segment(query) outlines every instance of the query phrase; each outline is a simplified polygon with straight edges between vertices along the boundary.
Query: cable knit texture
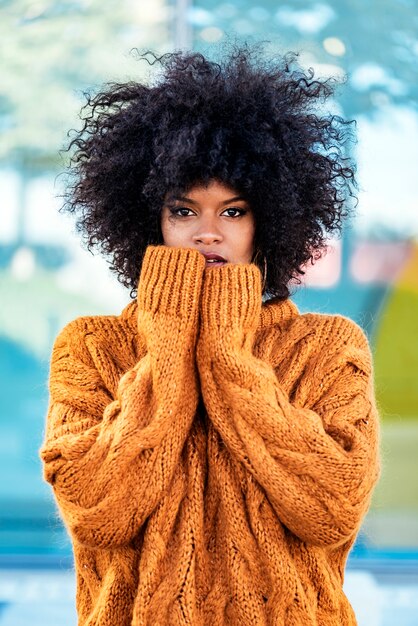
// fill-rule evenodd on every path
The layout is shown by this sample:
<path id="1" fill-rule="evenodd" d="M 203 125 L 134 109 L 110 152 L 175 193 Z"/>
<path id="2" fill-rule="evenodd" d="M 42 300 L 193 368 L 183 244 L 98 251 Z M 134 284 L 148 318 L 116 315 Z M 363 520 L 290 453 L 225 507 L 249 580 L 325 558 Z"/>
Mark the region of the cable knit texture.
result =
<path id="1" fill-rule="evenodd" d="M 45 478 L 52 486 L 63 519 L 72 538 L 77 579 L 77 604 L 80 626 L 352 626 L 357 622 L 342 589 L 345 562 L 370 502 L 371 493 L 379 475 L 378 420 L 374 397 L 371 355 L 364 332 L 352 321 L 339 315 L 301 314 L 290 300 L 262 303 L 260 270 L 252 263 L 205 268 L 205 257 L 193 249 L 149 246 L 144 257 L 136 301 L 129 304 L 119 316 L 82 317 L 67 325 L 55 341 L 51 362 L 50 399 L 44 445 L 41 450 Z"/>

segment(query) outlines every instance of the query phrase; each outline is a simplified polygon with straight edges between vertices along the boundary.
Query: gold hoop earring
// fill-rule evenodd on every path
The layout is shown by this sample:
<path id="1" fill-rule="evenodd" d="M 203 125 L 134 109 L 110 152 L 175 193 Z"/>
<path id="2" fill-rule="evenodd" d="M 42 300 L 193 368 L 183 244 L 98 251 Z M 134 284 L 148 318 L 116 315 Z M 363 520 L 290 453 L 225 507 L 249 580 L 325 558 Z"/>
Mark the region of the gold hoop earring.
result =
<path id="1" fill-rule="evenodd" d="M 266 285 L 267 277 L 267 259 L 265 255 L 263 255 L 263 275 L 262 292 L 264 293 Z"/>
<path id="2" fill-rule="evenodd" d="M 266 256 L 262 253 L 260 249 L 257 249 L 253 258 L 252 262 L 258 266 L 262 274 L 262 292 L 264 293 L 265 288 L 267 279 L 267 260 Z M 262 267 L 260 267 L 259 263 L 258 265 L 258 260 L 261 255 L 263 260 Z"/>

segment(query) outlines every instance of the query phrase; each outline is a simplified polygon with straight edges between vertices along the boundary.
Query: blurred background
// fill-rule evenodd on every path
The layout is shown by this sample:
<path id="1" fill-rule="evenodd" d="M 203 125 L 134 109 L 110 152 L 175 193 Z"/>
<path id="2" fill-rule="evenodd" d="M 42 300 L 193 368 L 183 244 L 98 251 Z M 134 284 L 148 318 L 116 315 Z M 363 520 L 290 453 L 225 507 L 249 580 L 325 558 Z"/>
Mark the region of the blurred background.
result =
<path id="1" fill-rule="evenodd" d="M 97 89 L 106 81 L 144 80 L 150 71 L 146 63 L 138 62 L 135 50 L 162 53 L 182 48 L 194 49 L 213 56 L 226 38 L 242 41 L 266 40 L 266 53 L 299 51 L 301 64 L 322 76 L 348 76 L 348 83 L 338 90 L 331 110 L 357 120 L 358 143 L 355 149 L 361 187 L 357 214 L 338 241 L 330 241 L 328 253 L 307 271 L 305 283 L 292 297 L 302 311 L 341 313 L 356 320 L 369 336 L 375 358 L 375 384 L 382 422 L 383 474 L 368 515 L 349 560 L 345 588 L 356 609 L 360 626 L 418 625 L 418 111 L 418 0 L 340 0 L 332 2 L 309 0 L 38 0 L 0 0 L 0 533 L 0 626 L 76 624 L 71 546 L 57 513 L 49 487 L 43 483 L 38 451 L 42 441 L 48 397 L 47 382 L 50 353 L 54 337 L 66 322 L 82 314 L 119 313 L 129 300 L 129 294 L 109 272 L 106 262 L 81 249 L 71 219 L 59 213 L 66 156 L 60 149 L 67 143 L 67 130 L 81 126 L 78 117 L 86 89 Z"/>

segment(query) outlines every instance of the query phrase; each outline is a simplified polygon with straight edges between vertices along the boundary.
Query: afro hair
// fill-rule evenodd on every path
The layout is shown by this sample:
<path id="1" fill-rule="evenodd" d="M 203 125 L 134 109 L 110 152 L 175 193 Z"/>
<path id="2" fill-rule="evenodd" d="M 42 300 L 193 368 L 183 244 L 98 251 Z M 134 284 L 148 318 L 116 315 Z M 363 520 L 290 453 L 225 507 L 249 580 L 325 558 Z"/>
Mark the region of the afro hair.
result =
<path id="1" fill-rule="evenodd" d="M 151 85 L 140 82 L 109 83 L 93 96 L 87 95 L 87 103 L 82 110 L 83 126 L 67 147 L 71 152 L 66 200 L 63 209 L 77 214 L 77 230 L 82 233 L 88 249 L 98 248 L 111 262 L 111 268 L 134 297 L 146 246 L 163 244 L 160 225 L 162 207 L 167 193 L 183 193 L 197 183 L 202 184 L 217 180 L 232 187 L 247 198 L 255 216 L 255 247 L 267 270 L 264 291 L 271 297 L 283 299 L 289 296 L 291 283 L 299 283 L 307 262 L 319 258 L 326 248 L 329 234 L 338 234 L 350 210 L 348 201 L 356 187 L 354 168 L 346 144 L 353 138 L 352 123 L 324 110 L 323 104 L 334 92 L 336 80 L 314 78 L 314 71 L 300 68 L 294 52 L 265 59 L 258 46 L 243 45 L 232 49 L 217 63 L 195 52 L 174 52 L 159 57 L 149 52 L 139 56 L 160 70 Z"/>

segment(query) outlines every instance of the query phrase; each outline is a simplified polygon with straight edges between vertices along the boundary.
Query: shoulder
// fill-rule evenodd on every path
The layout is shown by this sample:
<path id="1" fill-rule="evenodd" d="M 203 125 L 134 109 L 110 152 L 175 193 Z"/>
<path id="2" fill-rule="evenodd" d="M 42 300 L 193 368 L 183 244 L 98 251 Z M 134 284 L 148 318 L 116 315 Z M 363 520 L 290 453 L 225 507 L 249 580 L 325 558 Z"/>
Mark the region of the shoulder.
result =
<path id="1" fill-rule="evenodd" d="M 368 339 L 363 329 L 353 320 L 341 314 L 329 314 L 312 312 L 300 313 L 298 308 L 292 300 L 277 300 L 273 299 L 263 304 L 260 324 L 260 328 L 269 335 L 278 336 L 282 339 L 286 336 L 290 343 L 301 340 L 306 340 L 318 342 L 319 346 L 343 346 L 349 344 L 368 349 Z"/>
<path id="2" fill-rule="evenodd" d="M 363 329 L 352 319 L 342 315 L 338 314 L 304 313 L 299 316 L 302 324 L 312 331 L 318 342 L 322 346 L 340 348 L 351 345 L 362 349 L 369 350 L 369 341 Z"/>
<path id="3" fill-rule="evenodd" d="M 311 358 L 321 364 L 321 367 L 329 369 L 338 369 L 349 364 L 351 369 L 362 372 L 368 376 L 372 375 L 373 359 L 369 342 L 364 330 L 354 320 L 339 314 L 329 314 L 305 313 L 300 316 L 300 322 L 310 329 L 309 338 Z"/>
<path id="4" fill-rule="evenodd" d="M 127 352 L 136 351 L 136 341 L 137 337 L 135 315 L 136 303 L 132 302 L 118 315 L 107 315 L 85 316 L 79 317 L 71 321 L 64 326 L 55 339 L 52 352 L 52 361 L 65 355 L 79 359 L 86 363 L 91 363 L 91 354 L 96 348 L 109 352 L 119 352 L 125 348 Z"/>
<path id="5" fill-rule="evenodd" d="M 293 302 L 269 302 L 263 317 L 264 326 L 257 345 L 257 354 L 262 358 L 266 358 L 275 367 L 281 368 L 284 362 L 288 362 L 287 367 L 292 367 L 296 362 L 301 367 L 305 368 L 307 372 L 314 367 L 321 371 L 325 369 L 339 369 L 347 364 L 370 375 L 372 368 L 372 358 L 369 343 L 364 330 L 353 320 L 340 314 L 308 313 L 301 313 Z"/>

